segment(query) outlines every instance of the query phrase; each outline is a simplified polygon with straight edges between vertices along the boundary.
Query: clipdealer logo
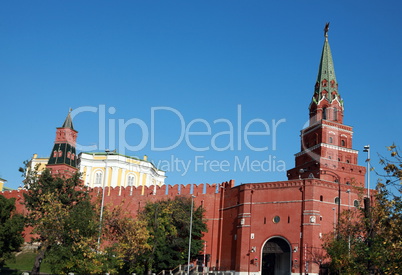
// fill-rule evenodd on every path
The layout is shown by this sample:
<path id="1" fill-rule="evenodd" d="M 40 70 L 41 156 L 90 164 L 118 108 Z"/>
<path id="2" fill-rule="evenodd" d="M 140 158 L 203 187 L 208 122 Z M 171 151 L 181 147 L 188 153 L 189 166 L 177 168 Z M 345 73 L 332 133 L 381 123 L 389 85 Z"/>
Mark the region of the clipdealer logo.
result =
<path id="1" fill-rule="evenodd" d="M 243 156 L 237 155 L 229 159 L 208 159 L 205 154 L 212 151 L 221 152 L 226 151 L 239 152 L 243 151 L 258 152 L 276 151 L 278 131 L 281 125 L 286 122 L 285 118 L 268 121 L 261 118 L 255 118 L 245 121 L 243 117 L 241 105 L 237 105 L 235 119 L 219 118 L 209 121 L 203 118 L 198 118 L 187 120 L 179 110 L 166 106 L 150 107 L 150 124 L 139 118 L 131 118 L 126 120 L 122 118 L 111 118 L 117 112 L 115 107 L 107 107 L 104 105 L 96 106 L 83 106 L 75 109 L 70 113 L 73 119 L 83 113 L 92 113 L 97 116 L 98 126 L 98 144 L 88 145 L 77 143 L 76 148 L 81 151 L 100 151 L 109 148 L 116 148 L 120 154 L 130 155 L 126 152 L 138 152 L 146 148 L 156 152 L 164 152 L 173 151 L 169 158 L 153 162 L 157 168 L 167 172 L 178 172 L 182 175 L 186 175 L 189 171 L 200 172 L 227 172 L 231 171 L 250 172 L 282 172 L 287 170 L 284 160 L 277 160 L 275 155 L 265 153 L 263 159 L 253 159 L 251 155 Z M 175 135 L 175 139 L 167 145 L 165 140 L 166 134 L 158 130 L 157 123 L 163 120 L 165 123 L 179 125 L 179 130 Z M 184 159 L 172 153 L 180 146 L 186 146 L 194 152 L 194 157 L 190 159 Z M 132 129 L 140 130 L 135 139 L 127 133 Z M 258 131 L 252 130 L 256 128 L 261 129 Z M 203 146 L 199 145 L 201 139 Z M 169 121 L 164 121 L 169 117 Z M 255 142 L 257 138 L 259 142 Z"/>

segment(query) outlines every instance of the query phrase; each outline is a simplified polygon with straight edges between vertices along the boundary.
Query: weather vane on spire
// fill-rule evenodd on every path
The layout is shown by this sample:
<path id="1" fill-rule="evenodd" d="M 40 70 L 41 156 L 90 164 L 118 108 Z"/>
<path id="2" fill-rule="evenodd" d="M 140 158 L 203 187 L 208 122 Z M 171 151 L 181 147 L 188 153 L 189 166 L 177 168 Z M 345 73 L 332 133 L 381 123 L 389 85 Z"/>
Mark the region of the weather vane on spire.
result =
<path id="1" fill-rule="evenodd" d="M 327 22 L 324 29 L 324 37 L 326 37 L 327 39 L 328 35 L 328 34 L 330 22 Z"/>

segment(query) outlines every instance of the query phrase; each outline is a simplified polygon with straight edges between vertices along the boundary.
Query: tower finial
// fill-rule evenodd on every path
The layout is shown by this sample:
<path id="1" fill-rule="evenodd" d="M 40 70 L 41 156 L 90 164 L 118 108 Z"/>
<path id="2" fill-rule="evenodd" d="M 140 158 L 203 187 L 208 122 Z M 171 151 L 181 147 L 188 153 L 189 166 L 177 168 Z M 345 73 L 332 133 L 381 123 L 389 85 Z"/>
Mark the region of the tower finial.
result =
<path id="1" fill-rule="evenodd" d="M 328 34 L 330 22 L 327 22 L 324 29 L 324 37 L 327 38 L 328 36 Z"/>

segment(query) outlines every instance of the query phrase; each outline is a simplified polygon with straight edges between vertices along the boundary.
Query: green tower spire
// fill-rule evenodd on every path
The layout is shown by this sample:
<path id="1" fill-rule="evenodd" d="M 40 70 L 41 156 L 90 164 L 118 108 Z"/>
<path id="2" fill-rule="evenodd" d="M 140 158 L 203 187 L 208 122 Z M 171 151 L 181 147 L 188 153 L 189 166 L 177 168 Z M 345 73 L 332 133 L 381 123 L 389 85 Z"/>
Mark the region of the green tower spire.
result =
<path id="1" fill-rule="evenodd" d="M 324 35 L 325 39 L 322 51 L 318 73 L 312 103 L 319 104 L 320 100 L 326 99 L 330 105 L 336 98 L 343 110 L 343 102 L 338 91 L 338 84 L 336 78 L 333 60 L 328 38 L 329 23 L 327 23 L 324 29 Z"/>

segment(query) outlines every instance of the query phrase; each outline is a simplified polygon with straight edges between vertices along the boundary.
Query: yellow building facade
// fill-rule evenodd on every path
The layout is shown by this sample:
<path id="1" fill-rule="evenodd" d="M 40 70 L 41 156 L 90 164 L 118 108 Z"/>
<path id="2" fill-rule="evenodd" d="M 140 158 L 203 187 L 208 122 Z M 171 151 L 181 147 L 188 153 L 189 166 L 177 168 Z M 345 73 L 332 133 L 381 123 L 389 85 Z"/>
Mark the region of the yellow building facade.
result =
<path id="1" fill-rule="evenodd" d="M 123 187 L 158 186 L 165 185 L 165 172 L 158 169 L 150 162 L 148 162 L 146 155 L 143 160 L 128 156 L 112 152 L 105 152 L 91 153 L 81 152 L 78 157 L 78 164 L 84 183 L 89 187 Z"/>
<path id="2" fill-rule="evenodd" d="M 148 186 L 161 186 L 165 184 L 165 172 L 156 168 L 152 163 L 148 161 L 146 155 L 143 160 L 132 157 L 123 155 L 113 152 L 95 152 L 93 153 L 83 152 L 78 155 L 78 166 L 79 170 L 82 174 L 82 179 L 85 185 L 92 188 L 99 187 L 127 187 L 131 186 L 135 187 Z M 28 170 L 36 170 L 39 174 L 46 168 L 49 158 L 40 158 L 35 154 L 34 154 L 28 165 Z"/>
<path id="3" fill-rule="evenodd" d="M 27 172 L 31 171 L 35 171 L 39 174 L 45 169 L 47 164 L 49 160 L 49 158 L 39 158 L 37 154 L 33 154 L 33 156 L 31 160 L 29 161 L 27 169 Z"/>
<path id="4" fill-rule="evenodd" d="M 6 181 L 5 179 L 0 178 L 0 191 L 3 191 L 4 185 Z"/>

